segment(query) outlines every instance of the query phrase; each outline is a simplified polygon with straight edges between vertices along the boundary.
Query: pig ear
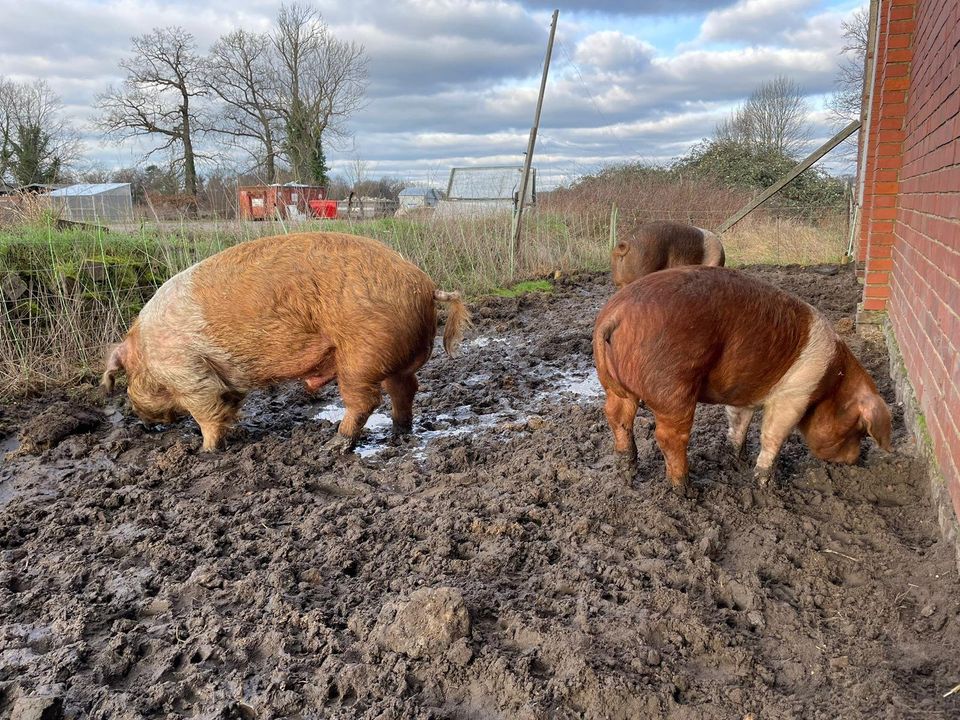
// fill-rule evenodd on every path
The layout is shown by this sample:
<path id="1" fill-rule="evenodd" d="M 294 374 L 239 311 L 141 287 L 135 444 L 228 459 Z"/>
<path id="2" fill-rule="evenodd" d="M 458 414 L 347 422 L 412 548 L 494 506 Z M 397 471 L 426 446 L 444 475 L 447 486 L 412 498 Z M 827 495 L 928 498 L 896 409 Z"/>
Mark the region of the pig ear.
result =
<path id="1" fill-rule="evenodd" d="M 111 351 L 107 361 L 106 368 L 101 381 L 101 386 L 107 394 L 112 393 L 114 389 L 116 375 L 121 370 L 125 369 L 125 365 L 127 353 L 126 341 L 114 347 Z"/>
<path id="2" fill-rule="evenodd" d="M 861 426 L 878 444 L 884 450 L 888 452 L 892 450 L 891 436 L 892 432 L 892 423 L 890 410 L 881 397 L 875 393 L 869 393 L 861 398 L 859 403 Z"/>

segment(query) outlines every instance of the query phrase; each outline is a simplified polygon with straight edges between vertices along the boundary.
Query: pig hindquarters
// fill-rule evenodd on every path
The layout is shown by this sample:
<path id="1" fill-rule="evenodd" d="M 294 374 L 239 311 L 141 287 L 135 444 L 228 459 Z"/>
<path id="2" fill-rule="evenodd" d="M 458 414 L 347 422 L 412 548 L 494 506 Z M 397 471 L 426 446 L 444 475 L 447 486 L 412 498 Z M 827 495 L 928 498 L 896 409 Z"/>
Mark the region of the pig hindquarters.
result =
<path id="1" fill-rule="evenodd" d="M 664 221 L 644 223 L 634 231 L 625 233 L 625 239 L 621 240 L 611 252 L 612 279 L 617 288 L 621 288 L 633 281 L 654 272 L 669 268 L 688 265 L 723 266 L 725 262 L 725 253 L 719 238 L 712 232 L 683 223 Z"/>
<path id="2" fill-rule="evenodd" d="M 890 447 L 891 415 L 870 377 L 820 313 L 797 298 L 736 271 L 709 267 L 683 267 L 652 274 L 625 287 L 608 302 L 597 318 L 593 340 L 596 368 L 607 397 L 605 408 L 620 468 L 631 476 L 637 459 L 632 427 L 641 401 L 656 415 L 656 439 L 666 461 L 666 475 L 677 491 L 688 492 L 687 448 L 697 402 L 726 405 L 733 451 L 739 456 L 753 411 L 762 406 L 761 450 L 754 473 L 761 487 L 770 479 L 779 449 L 794 427 L 798 427 L 814 455 L 822 459 L 853 464 L 858 458 L 862 436 L 869 434 L 886 450 Z"/>
<path id="3" fill-rule="evenodd" d="M 411 430 L 413 399 L 418 387 L 415 373 L 431 355 L 436 329 L 436 303 L 451 304 L 443 341 L 446 351 L 452 354 L 470 318 L 458 294 L 439 292 L 426 274 L 377 241 L 336 233 L 308 233 L 260 239 L 235 246 L 204 260 L 167 281 L 146 304 L 124 340 L 111 354 L 102 384 L 112 390 L 115 374 L 124 369 L 128 379 L 128 396 L 135 412 L 147 422 L 168 422 L 187 412 L 200 424 L 205 451 L 218 447 L 248 391 L 284 380 L 300 379 L 313 391 L 336 378 L 346 410 L 332 449 L 347 452 L 355 443 L 369 415 L 380 404 L 382 389 L 390 395 L 395 433 Z"/>

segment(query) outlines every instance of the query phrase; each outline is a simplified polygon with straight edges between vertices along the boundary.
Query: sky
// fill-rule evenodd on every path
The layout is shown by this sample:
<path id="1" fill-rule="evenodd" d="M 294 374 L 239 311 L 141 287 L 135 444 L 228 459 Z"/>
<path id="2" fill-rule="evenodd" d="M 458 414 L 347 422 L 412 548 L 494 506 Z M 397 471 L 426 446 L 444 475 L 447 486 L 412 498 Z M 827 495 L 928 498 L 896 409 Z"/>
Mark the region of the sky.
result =
<path id="1" fill-rule="evenodd" d="M 521 164 L 532 123 L 553 8 L 561 11 L 534 158 L 541 189 L 571 182 L 581 175 L 623 162 L 669 163 L 702 139 L 758 85 L 782 73 L 798 82 L 808 95 L 811 150 L 835 131 L 824 104 L 832 90 L 843 43 L 841 22 L 864 4 L 859 0 L 391 0 L 316 0 L 314 4 L 337 37 L 363 44 L 370 62 L 366 105 L 347 123 L 351 136 L 326 150 L 333 172 L 353 176 L 359 166 L 368 179 L 386 176 L 444 188 L 451 166 Z M 201 50 L 232 29 L 268 30 L 280 0 L 188 0 L 167 2 L 138 0 L 0 0 L 0 74 L 15 80 L 45 79 L 62 98 L 68 118 L 83 135 L 84 167 L 117 168 L 141 163 L 147 144 L 103 137 L 92 124 L 96 94 L 123 79 L 117 63 L 130 52 L 130 38 L 156 27 L 178 25 L 193 33 Z M 832 170 L 848 169 L 834 161 Z"/>

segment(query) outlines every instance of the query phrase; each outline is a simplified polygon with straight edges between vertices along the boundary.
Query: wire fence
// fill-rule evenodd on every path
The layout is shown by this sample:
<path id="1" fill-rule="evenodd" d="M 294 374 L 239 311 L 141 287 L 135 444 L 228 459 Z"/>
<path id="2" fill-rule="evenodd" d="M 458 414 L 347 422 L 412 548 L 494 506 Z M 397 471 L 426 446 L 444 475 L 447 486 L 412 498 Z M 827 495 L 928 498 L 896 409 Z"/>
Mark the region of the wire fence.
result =
<path id="1" fill-rule="evenodd" d="M 141 224 L 135 227 L 64 226 L 51 216 L 22 217 L 0 229 L 0 395 L 7 396 L 99 374 L 109 345 L 122 339 L 128 325 L 161 284 L 178 272 L 228 246 L 257 237 L 309 230 L 334 230 L 378 238 L 424 269 L 440 287 L 480 294 L 521 279 L 580 270 L 606 270 L 610 251 L 612 204 L 592 204 L 544 201 L 525 217 L 520 253 L 512 276 L 507 261 L 510 245 L 510 212 L 486 216 L 353 219 L 263 223 L 212 220 Z M 848 238 L 849 220 L 845 204 L 819 207 L 771 207 L 751 215 L 723 236 L 729 264 L 841 262 Z M 674 219 L 710 229 L 727 217 L 729 208 L 692 203 L 671 206 L 646 205 L 618 208 L 617 233 L 629 233 L 636 222 L 653 219 Z"/>

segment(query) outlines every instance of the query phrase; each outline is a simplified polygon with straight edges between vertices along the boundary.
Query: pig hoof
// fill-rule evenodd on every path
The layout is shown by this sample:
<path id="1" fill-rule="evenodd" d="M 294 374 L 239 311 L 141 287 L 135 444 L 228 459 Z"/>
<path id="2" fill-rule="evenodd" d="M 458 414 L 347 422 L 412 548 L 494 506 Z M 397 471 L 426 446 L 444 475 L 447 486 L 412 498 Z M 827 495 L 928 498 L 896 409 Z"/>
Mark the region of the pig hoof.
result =
<path id="1" fill-rule="evenodd" d="M 767 487 L 772 479 L 773 479 L 774 473 L 772 468 L 757 468 L 754 472 L 754 479 L 758 486 L 758 487 L 763 488 Z"/>
<path id="2" fill-rule="evenodd" d="M 636 470 L 636 462 L 633 456 L 629 454 L 620 454 L 618 453 L 615 458 L 615 470 L 618 476 L 628 485 L 632 483 Z"/>
<path id="3" fill-rule="evenodd" d="M 671 490 L 679 497 L 686 499 L 697 499 L 699 492 L 688 479 L 682 482 L 676 483 L 671 482 Z"/>
<path id="4" fill-rule="evenodd" d="M 746 465 L 744 461 L 744 447 L 742 446 L 738 447 L 729 443 L 727 446 L 727 455 L 730 462 L 736 469 L 745 469 Z"/>
<path id="5" fill-rule="evenodd" d="M 412 423 L 393 423 L 392 434 L 394 438 L 401 438 L 410 435 L 412 432 Z"/>
<path id="6" fill-rule="evenodd" d="M 347 455 L 352 451 L 355 444 L 354 439 L 338 433 L 326 444 L 326 448 L 329 453 L 335 455 Z"/>

